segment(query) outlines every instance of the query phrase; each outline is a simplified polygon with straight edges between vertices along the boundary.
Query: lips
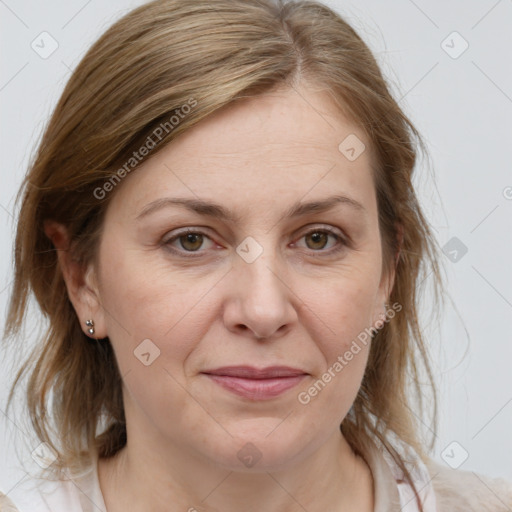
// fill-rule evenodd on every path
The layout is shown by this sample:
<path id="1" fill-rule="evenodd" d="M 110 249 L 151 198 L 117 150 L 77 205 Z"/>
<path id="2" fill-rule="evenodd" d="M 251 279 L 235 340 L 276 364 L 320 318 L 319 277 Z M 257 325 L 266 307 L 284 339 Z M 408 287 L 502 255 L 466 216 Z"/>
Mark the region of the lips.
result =
<path id="1" fill-rule="evenodd" d="M 211 375 L 227 376 L 251 379 L 264 379 L 284 377 L 292 377 L 305 374 L 307 373 L 300 369 L 284 366 L 273 366 L 260 369 L 249 366 L 229 366 L 206 371 L 202 372 Z"/>
<path id="2" fill-rule="evenodd" d="M 280 366 L 274 366 L 260 369 L 248 366 L 230 366 L 201 372 L 215 383 L 232 393 L 250 400 L 266 400 L 274 398 L 297 385 L 307 374 L 302 370 L 295 368 Z"/>

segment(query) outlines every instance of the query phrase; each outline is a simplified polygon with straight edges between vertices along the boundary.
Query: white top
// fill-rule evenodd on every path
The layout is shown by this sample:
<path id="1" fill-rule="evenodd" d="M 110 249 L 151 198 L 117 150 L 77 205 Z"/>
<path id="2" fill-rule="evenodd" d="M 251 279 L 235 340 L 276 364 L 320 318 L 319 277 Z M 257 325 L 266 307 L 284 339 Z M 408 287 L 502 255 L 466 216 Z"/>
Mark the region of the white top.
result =
<path id="1" fill-rule="evenodd" d="M 0 493 L 0 512 L 107 512 L 98 479 L 97 460 L 94 460 L 88 471 L 69 480 L 50 481 L 27 476 L 4 498 Z M 375 503 L 374 512 L 418 512 L 419 508 L 412 490 L 408 484 L 402 480 L 403 474 L 386 450 L 373 445 L 371 451 L 365 454 L 364 458 L 371 470 L 374 482 Z M 419 491 L 426 512 L 437 512 L 434 492 L 430 482 L 430 477 L 427 469 L 416 456 L 412 475 L 416 486 Z"/>

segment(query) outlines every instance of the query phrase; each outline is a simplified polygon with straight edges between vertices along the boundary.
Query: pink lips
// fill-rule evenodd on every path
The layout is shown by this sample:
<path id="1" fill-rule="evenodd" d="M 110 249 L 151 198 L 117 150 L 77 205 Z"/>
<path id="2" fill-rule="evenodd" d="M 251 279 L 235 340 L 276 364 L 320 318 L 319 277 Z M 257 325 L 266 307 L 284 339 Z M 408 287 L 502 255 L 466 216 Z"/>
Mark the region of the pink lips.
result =
<path id="1" fill-rule="evenodd" d="M 248 366 L 230 366 L 202 372 L 218 384 L 228 390 L 240 396 L 253 400 L 263 400 L 275 397 L 298 384 L 307 374 L 303 371 L 295 368 L 280 366 L 276 366 L 259 369 Z"/>

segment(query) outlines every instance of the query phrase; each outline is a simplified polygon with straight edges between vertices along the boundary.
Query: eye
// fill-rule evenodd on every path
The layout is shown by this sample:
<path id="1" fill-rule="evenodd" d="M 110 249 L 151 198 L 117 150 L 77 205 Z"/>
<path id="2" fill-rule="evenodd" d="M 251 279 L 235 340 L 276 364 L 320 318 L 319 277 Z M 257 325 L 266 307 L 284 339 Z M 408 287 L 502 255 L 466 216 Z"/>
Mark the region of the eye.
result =
<path id="1" fill-rule="evenodd" d="M 344 248 L 347 244 L 344 237 L 332 228 L 327 227 L 317 228 L 310 230 L 303 235 L 300 239 L 306 239 L 306 247 L 316 252 L 332 254 L 337 252 Z M 333 249 L 324 250 L 328 242 L 329 237 L 334 238 L 337 243 Z"/>
<path id="2" fill-rule="evenodd" d="M 187 257 L 199 257 L 203 251 L 200 251 L 207 239 L 212 244 L 214 243 L 207 234 L 195 228 L 189 228 L 178 232 L 172 236 L 163 240 L 162 244 L 172 252 Z M 313 253 L 320 253 L 319 256 L 327 254 L 332 254 L 342 250 L 348 244 L 343 235 L 342 235 L 332 228 L 328 227 L 324 227 L 308 230 L 299 240 L 306 239 L 306 248 L 310 249 Z M 334 249 L 330 249 L 324 250 L 328 243 L 329 237 L 333 238 L 337 244 L 335 243 Z M 292 245 L 298 246 L 296 243 Z"/>
<path id="3" fill-rule="evenodd" d="M 191 253 L 195 253 L 199 251 L 205 240 L 211 240 L 206 234 L 196 229 L 187 229 L 177 233 L 173 236 L 164 240 L 162 243 L 172 251 L 178 253 L 182 252 Z M 178 242 L 178 251 L 175 248 L 174 242 Z"/>

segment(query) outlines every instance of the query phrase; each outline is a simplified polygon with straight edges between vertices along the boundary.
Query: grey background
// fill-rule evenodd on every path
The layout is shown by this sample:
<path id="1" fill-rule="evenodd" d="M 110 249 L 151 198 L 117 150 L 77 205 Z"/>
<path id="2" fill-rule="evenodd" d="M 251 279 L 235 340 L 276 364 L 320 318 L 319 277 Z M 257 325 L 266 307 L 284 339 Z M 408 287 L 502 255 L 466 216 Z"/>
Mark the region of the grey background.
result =
<path id="1" fill-rule="evenodd" d="M 425 331 L 435 361 L 434 368 L 440 391 L 440 427 L 436 436 L 435 458 L 443 463 L 484 474 L 512 479 L 512 339 L 510 327 L 512 315 L 512 180 L 510 148 L 512 140 L 512 0 L 488 1 L 352 0 L 326 2 L 352 23 L 376 54 L 398 100 L 427 141 L 432 159 L 430 168 L 424 161 L 418 166 L 416 180 L 419 195 L 440 246 L 445 247 L 444 265 L 451 302 L 447 303 L 439 330 L 426 320 Z M 0 324 L 4 324 L 6 304 L 12 281 L 11 259 L 14 198 L 44 125 L 72 71 L 92 42 L 111 24 L 141 1 L 51 0 L 45 2 L 0 0 L 0 38 L 1 42 L 0 83 L 0 148 L 1 164 L 0 217 Z M 17 457 L 28 467 L 33 463 L 29 452 L 38 445 L 29 435 L 29 425 L 20 417 L 5 414 L 5 402 L 12 375 L 11 368 L 35 340 L 34 330 L 28 329 L 23 347 L 2 347 L 0 374 L 0 488 L 8 492 L 24 475 Z M 47 31 L 59 46 L 51 55 L 43 59 L 31 46 L 39 45 L 40 52 L 50 50 L 52 42 L 43 32 Z M 32 309 L 31 327 L 38 325 L 37 309 Z M 427 292 L 424 299 L 424 314 L 426 319 L 430 300 Z"/>

